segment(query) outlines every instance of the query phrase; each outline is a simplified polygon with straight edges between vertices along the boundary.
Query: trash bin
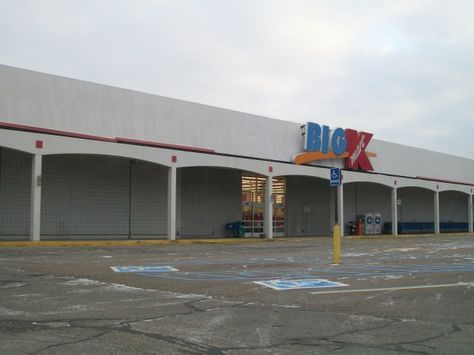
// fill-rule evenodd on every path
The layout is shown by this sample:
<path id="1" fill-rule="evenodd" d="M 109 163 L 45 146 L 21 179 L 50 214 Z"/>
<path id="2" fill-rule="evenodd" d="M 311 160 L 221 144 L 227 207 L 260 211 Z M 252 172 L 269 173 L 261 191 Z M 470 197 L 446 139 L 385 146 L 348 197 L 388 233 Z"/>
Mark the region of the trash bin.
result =
<path id="1" fill-rule="evenodd" d="M 346 233 L 350 235 L 355 235 L 356 227 L 356 223 L 353 221 L 351 221 L 347 223 L 346 228 Z"/>
<path id="2" fill-rule="evenodd" d="M 241 237 L 244 236 L 244 229 L 241 221 L 236 221 L 228 223 L 225 226 L 225 231 L 227 236 L 237 237 Z"/>

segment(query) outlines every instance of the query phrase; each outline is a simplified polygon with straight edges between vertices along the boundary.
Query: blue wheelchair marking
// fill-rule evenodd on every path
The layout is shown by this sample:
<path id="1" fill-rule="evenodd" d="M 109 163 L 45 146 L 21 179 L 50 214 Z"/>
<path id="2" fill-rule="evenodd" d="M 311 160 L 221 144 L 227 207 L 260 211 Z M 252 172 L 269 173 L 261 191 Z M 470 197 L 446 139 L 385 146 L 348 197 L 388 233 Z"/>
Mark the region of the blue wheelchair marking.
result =
<path id="1" fill-rule="evenodd" d="M 111 267 L 112 270 L 116 272 L 131 273 L 161 273 L 166 272 L 177 271 L 179 270 L 170 266 L 117 266 L 115 267 Z"/>
<path id="2" fill-rule="evenodd" d="M 138 273 L 138 275 L 145 276 L 158 277 L 164 279 L 176 280 L 195 281 L 238 281 L 247 280 L 247 278 L 234 275 L 230 274 L 228 275 L 212 273 L 202 272 L 185 273 L 181 272 L 181 273 L 168 274 L 158 273 Z"/>
<path id="3" fill-rule="evenodd" d="M 306 279 L 302 280 L 279 280 L 257 281 L 253 282 L 276 290 L 308 289 L 306 288 L 319 288 L 336 287 L 349 286 L 342 283 L 329 281 L 322 279 Z"/>
<path id="4" fill-rule="evenodd" d="M 264 279 L 274 279 L 278 278 L 286 280 L 295 280 L 318 279 L 336 277 L 379 277 L 397 275 L 413 275 L 423 273 L 457 272 L 461 271 L 466 272 L 474 272 L 474 265 L 446 265 L 442 266 L 428 265 L 415 265 L 414 267 L 370 265 L 352 265 L 348 267 L 340 266 L 336 269 L 332 267 L 317 267 L 301 272 L 295 269 L 289 270 L 284 270 L 277 268 L 272 268 L 242 271 L 240 270 L 226 270 L 211 272 L 194 271 L 186 272 L 158 273 L 150 272 L 138 273 L 139 275 L 144 276 L 158 277 L 167 279 L 193 281 L 258 281 Z"/>
<path id="5" fill-rule="evenodd" d="M 430 264 L 404 265 L 392 266 L 394 265 L 369 264 L 341 265 L 336 268 L 327 266 L 315 265 L 304 270 L 298 270 L 299 263 L 308 262 L 307 258 L 232 258 L 227 260 L 231 264 L 237 264 L 253 265 L 249 269 L 241 270 L 230 269 L 203 271 L 193 271 L 185 272 L 168 265 L 133 265 L 110 267 L 116 272 L 133 273 L 140 276 L 157 277 L 165 279 L 189 281 L 246 281 L 253 282 L 263 280 L 271 280 L 278 279 L 285 282 L 300 280 L 298 281 L 316 280 L 344 277 L 378 277 L 398 275 L 412 275 L 428 273 L 474 272 L 474 263 L 446 264 L 436 265 Z M 189 260 L 177 261 L 182 266 L 192 264 L 196 265 L 206 264 L 211 265 L 222 264 L 223 260 L 204 260 Z M 279 263 L 289 263 L 293 263 L 293 267 L 285 270 L 279 267 Z M 260 268 L 259 266 L 271 263 L 273 267 Z M 333 287 L 322 284 L 317 287 Z M 302 284 L 306 288 L 311 288 L 306 284 Z"/>
<path id="6" fill-rule="evenodd" d="M 144 273 L 138 275 L 145 276 L 160 277 L 160 278 L 176 280 L 197 281 L 249 281 L 260 280 L 264 277 L 281 277 L 283 276 L 288 279 L 296 278 L 297 279 L 305 278 L 309 279 L 314 278 L 314 275 L 303 273 L 286 272 L 279 270 L 272 271 L 257 271 L 239 272 L 225 271 L 221 273 L 203 272 L 184 272 L 164 274 L 155 273 Z"/>

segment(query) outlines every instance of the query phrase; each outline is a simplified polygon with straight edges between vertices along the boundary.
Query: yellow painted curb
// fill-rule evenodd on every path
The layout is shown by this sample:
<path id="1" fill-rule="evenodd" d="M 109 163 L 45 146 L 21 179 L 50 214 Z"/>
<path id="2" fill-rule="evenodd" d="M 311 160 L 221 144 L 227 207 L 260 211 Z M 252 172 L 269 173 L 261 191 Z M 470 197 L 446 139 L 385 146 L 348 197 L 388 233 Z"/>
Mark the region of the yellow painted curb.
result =
<path id="1" fill-rule="evenodd" d="M 395 236 L 390 234 L 374 235 L 362 235 L 358 236 L 352 235 L 342 237 L 345 239 L 359 240 L 370 239 L 398 239 L 409 238 L 444 237 L 473 237 L 474 234 L 470 233 L 447 233 L 435 234 L 399 234 Z"/>
<path id="2" fill-rule="evenodd" d="M 247 243 L 270 242 L 275 240 L 249 238 L 247 239 L 239 239 L 206 239 L 192 240 L 188 239 L 184 240 L 177 240 L 173 241 L 169 240 L 105 240 L 57 241 L 40 241 L 36 242 L 28 241 L 0 241 L 0 247 L 79 247 L 92 246 L 96 247 L 101 246 L 133 246 L 156 245 L 170 245 L 205 244 L 232 244 Z"/>
<path id="3" fill-rule="evenodd" d="M 311 242 L 315 239 L 329 239 L 329 236 L 319 236 L 317 237 L 281 237 L 272 239 L 250 238 L 202 239 L 182 239 L 173 241 L 167 240 L 72 240 L 50 241 L 41 241 L 37 242 L 27 241 L 0 241 L 0 248 L 3 247 L 86 247 L 123 246 L 169 245 L 211 244 L 231 244 L 254 243 L 277 242 Z M 430 234 L 420 234 L 400 235 L 396 236 L 390 235 L 347 236 L 344 236 L 343 239 L 361 240 L 368 239 L 394 239 L 392 240 L 414 237 L 418 238 L 439 236 L 457 236 L 474 237 L 474 234 L 463 233 L 457 234 L 442 234 L 438 235 Z"/>

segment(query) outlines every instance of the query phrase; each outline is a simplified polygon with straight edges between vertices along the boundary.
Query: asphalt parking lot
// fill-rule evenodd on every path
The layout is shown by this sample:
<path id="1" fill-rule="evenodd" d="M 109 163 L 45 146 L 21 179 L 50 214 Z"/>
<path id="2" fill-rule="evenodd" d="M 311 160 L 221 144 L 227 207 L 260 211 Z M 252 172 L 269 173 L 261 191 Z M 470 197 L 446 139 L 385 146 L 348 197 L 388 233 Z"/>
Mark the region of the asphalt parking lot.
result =
<path id="1" fill-rule="evenodd" d="M 3 354 L 57 354 L 86 353 L 109 354 L 141 353 L 156 354 L 394 354 L 474 354 L 474 237 L 442 235 L 405 238 L 343 239 L 342 265 L 331 265 L 331 239 L 324 238 L 209 244 L 176 243 L 155 245 L 5 247 L 0 245 L 0 339 Z"/>

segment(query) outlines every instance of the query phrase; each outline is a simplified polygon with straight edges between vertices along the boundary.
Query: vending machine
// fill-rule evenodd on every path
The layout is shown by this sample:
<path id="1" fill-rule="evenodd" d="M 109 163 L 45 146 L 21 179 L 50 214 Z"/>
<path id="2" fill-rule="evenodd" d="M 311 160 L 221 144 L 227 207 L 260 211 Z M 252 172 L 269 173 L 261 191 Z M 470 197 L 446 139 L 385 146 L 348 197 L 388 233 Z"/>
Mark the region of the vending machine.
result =
<path id="1" fill-rule="evenodd" d="M 373 234 L 382 234 L 382 226 L 381 213 L 374 213 L 374 221 L 373 230 Z"/>
<path id="2" fill-rule="evenodd" d="M 374 234 L 374 217 L 372 213 L 365 213 L 365 234 L 367 235 Z"/>

